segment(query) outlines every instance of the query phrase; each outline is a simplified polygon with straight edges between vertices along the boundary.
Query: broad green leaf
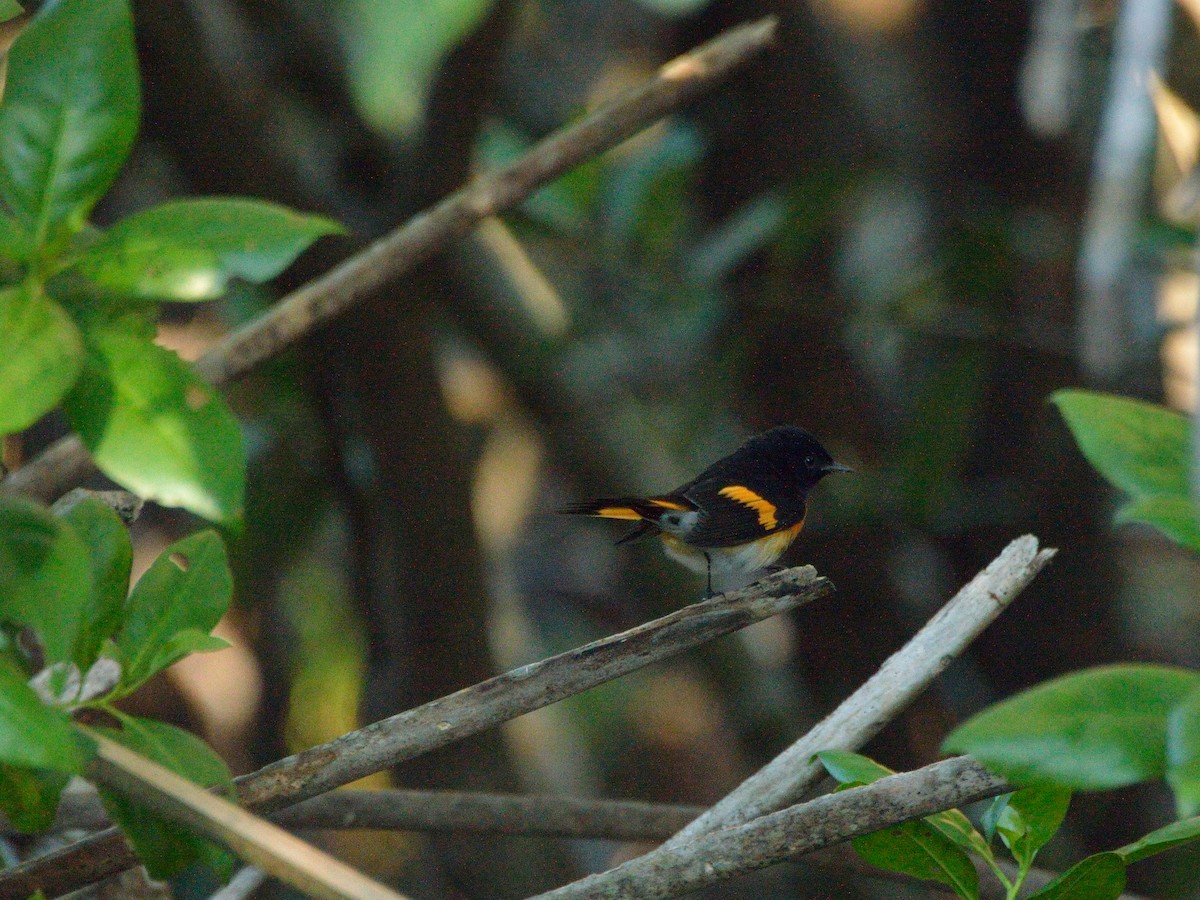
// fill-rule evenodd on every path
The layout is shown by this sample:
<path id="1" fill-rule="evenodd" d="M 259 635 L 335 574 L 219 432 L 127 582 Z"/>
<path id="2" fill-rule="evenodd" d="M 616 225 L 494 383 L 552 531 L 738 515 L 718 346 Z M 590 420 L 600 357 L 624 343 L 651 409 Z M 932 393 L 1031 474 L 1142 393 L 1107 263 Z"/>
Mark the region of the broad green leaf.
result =
<path id="1" fill-rule="evenodd" d="M 89 552 L 92 577 L 92 590 L 82 614 L 82 621 L 74 658 L 81 671 L 86 671 L 97 658 L 104 643 L 120 626 L 128 593 L 132 559 L 132 547 L 127 529 L 113 510 L 106 504 L 94 498 L 86 498 L 75 504 L 61 516 L 81 539 Z"/>
<path id="2" fill-rule="evenodd" d="M 1189 426 L 1186 417 L 1159 406 L 1115 396 L 1079 390 L 1059 390 L 1050 398 L 1058 407 L 1086 458 L 1110 483 L 1135 497 L 1162 495 L 1189 496 Z"/>
<path id="3" fill-rule="evenodd" d="M 1009 801 L 1004 807 L 996 823 L 995 829 L 1018 863 L 1027 868 L 1032 862 L 1037 853 L 1056 833 L 1067 811 L 1071 797 L 1070 792 L 1063 788 L 1046 785 L 1022 789 L 1009 796 Z"/>
<path id="4" fill-rule="evenodd" d="M 23 14 L 24 10 L 20 3 L 15 0 L 0 0 L 0 22 L 4 22 Z"/>
<path id="5" fill-rule="evenodd" d="M 393 133 L 411 130 L 420 119 L 429 82 L 442 60 L 483 18 L 493 0 L 348 0 L 342 6 L 346 18 L 345 29 L 351 49 L 349 60 L 350 81 L 355 101 L 366 119 L 376 128 Z"/>
<path id="6" fill-rule="evenodd" d="M 89 334 L 84 374 L 64 400 L 64 408 L 71 422 L 103 472 L 134 493 L 168 506 L 180 506 L 213 521 L 236 520 L 242 513 L 246 462 L 240 431 L 226 404 L 211 386 L 199 379 L 174 353 L 133 336 L 110 330 Z"/>
<path id="7" fill-rule="evenodd" d="M 1167 766 L 1166 779 L 1175 794 L 1177 810 L 1181 817 L 1196 816 L 1200 811 L 1200 690 L 1196 690 L 1183 699 L 1170 713 L 1167 725 L 1166 748 Z"/>
<path id="8" fill-rule="evenodd" d="M 1130 864 L 1200 838 L 1200 817 L 1195 817 L 1172 823 L 1146 835 L 1137 841 L 1113 851 L 1122 858 L 1126 865 Z"/>
<path id="9" fill-rule="evenodd" d="M 185 200 L 166 203 L 120 221 L 101 236 L 75 264 L 75 268 L 101 288 L 138 299 L 189 301 L 211 300 L 224 294 L 231 278 L 238 277 L 257 283 L 274 278 L 319 236 L 343 232 L 339 224 L 322 217 L 301 214 L 287 208 L 262 201 L 230 198 Z"/>
<path id="10" fill-rule="evenodd" d="M 856 784 L 868 784 L 896 772 L 862 755 L 848 751 L 828 750 L 815 754 L 831 775 L 843 785 Z M 989 859 L 993 858 L 991 849 L 961 810 L 951 809 L 926 817 L 924 821 L 963 849 L 977 852 Z"/>
<path id="11" fill-rule="evenodd" d="M 0 762 L 18 767 L 54 770 L 58 772 L 77 774 L 82 771 L 83 755 L 76 734 L 65 712 L 44 705 L 15 668 L 8 665 L 0 665 Z"/>
<path id="12" fill-rule="evenodd" d="M 1183 495 L 1158 495 L 1136 498 L 1123 505 L 1116 513 L 1115 520 L 1119 525 L 1138 521 L 1156 528 L 1173 541 L 1189 549 L 1200 552 L 1200 522 L 1195 505 L 1190 497 Z"/>
<path id="13" fill-rule="evenodd" d="M 138 73 L 134 50 L 131 14 L 127 0 L 58 0 L 46 3 L 16 41 L 9 54 L 7 84 L 0 110 L 0 195 L 14 213 L 28 225 L 36 246 L 55 239 L 60 226 L 72 231 L 82 227 L 93 205 L 108 189 L 124 161 L 136 135 L 140 111 Z"/>
<path id="14" fill-rule="evenodd" d="M 114 639 L 123 665 L 123 688 L 131 691 L 154 674 L 195 649 L 216 649 L 208 634 L 228 608 L 232 591 L 232 580 L 223 543 L 215 531 L 207 530 L 177 541 L 165 550 L 136 584 L 128 600 L 123 627 Z"/>
<path id="15" fill-rule="evenodd" d="M 0 762 L 0 809 L 13 827 L 22 832 L 34 832 L 48 829 L 54 820 L 61 794 L 70 777 L 67 773 L 38 769 L 20 768 Z"/>
<path id="16" fill-rule="evenodd" d="M 1083 859 L 1041 890 L 1029 896 L 1028 900 L 1117 900 L 1124 890 L 1126 878 L 1125 865 L 1120 856 L 1114 853 L 1102 853 Z"/>
<path id="17" fill-rule="evenodd" d="M 978 874 L 966 852 L 945 836 L 924 821 L 906 823 L 854 839 L 853 848 L 863 859 L 879 868 L 949 885 L 960 898 L 978 898 Z"/>
<path id="18" fill-rule="evenodd" d="M 1054 679 L 988 708 L 952 732 L 942 746 L 948 752 L 969 753 L 994 770 L 1018 784 L 1036 785 L 1049 783 L 1076 790 L 1108 789 L 1164 776 L 1166 769 L 1166 720 L 1176 705 L 1200 684 L 1200 674 L 1181 669 L 1149 665 L 1119 665 L 1091 669 Z"/>
<path id="19" fill-rule="evenodd" d="M 152 876 L 160 879 L 169 878 L 196 861 L 202 861 L 226 878 L 232 872 L 233 858 L 227 851 L 191 833 L 184 827 L 159 818 L 143 806 L 108 789 L 100 788 L 100 794 L 106 808 L 128 837 Z M 232 782 L 228 768 L 207 744 L 190 734 L 165 723 L 121 715 L 122 729 L 96 729 L 121 744 L 206 788 L 218 786 L 227 798 L 234 798 Z"/>
<path id="20" fill-rule="evenodd" d="M 48 663 L 73 661 L 92 587 L 88 550 L 72 529 L 55 518 L 44 507 L 16 497 L 0 498 L 0 620 L 28 626 L 38 634 Z"/>
<path id="21" fill-rule="evenodd" d="M 0 435 L 19 432 L 32 424 L 57 404 L 78 377 L 84 358 L 82 342 L 77 328 L 63 309 L 39 290 L 29 285 L 0 289 Z"/>

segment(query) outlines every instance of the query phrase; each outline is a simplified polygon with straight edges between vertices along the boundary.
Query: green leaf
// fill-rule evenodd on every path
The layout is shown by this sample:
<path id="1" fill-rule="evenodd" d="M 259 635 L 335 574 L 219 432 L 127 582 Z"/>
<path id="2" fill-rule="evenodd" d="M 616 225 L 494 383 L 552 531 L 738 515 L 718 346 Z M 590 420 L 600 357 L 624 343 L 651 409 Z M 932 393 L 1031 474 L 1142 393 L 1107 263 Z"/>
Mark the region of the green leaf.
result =
<path id="1" fill-rule="evenodd" d="M 197 860 L 205 863 L 227 878 L 232 871 L 234 859 L 227 851 L 210 842 L 195 836 L 184 827 L 158 817 L 145 807 L 101 786 L 100 794 L 106 808 L 128 837 L 152 876 L 161 880 L 175 875 Z M 222 794 L 231 800 L 235 797 L 230 773 L 224 762 L 199 738 L 165 723 L 121 715 L 121 730 L 104 728 L 97 730 L 125 746 L 205 788 L 220 786 Z"/>
<path id="2" fill-rule="evenodd" d="M 127 529 L 113 510 L 106 504 L 94 498 L 86 498 L 71 506 L 61 517 L 81 539 L 89 553 L 92 578 L 92 590 L 82 613 L 82 620 L 74 657 L 81 671 L 86 672 L 98 656 L 104 643 L 120 626 L 128 593 L 132 559 L 132 547 Z"/>
<path id="3" fill-rule="evenodd" d="M 174 353 L 133 336 L 109 330 L 88 334 L 85 372 L 64 400 L 64 410 L 101 470 L 133 493 L 168 506 L 180 506 L 213 521 L 235 520 L 242 514 L 246 462 L 240 431 L 227 406 L 212 387 L 197 377 Z"/>
<path id="4" fill-rule="evenodd" d="M 120 221 L 101 236 L 74 265 L 77 270 L 103 288 L 137 299 L 191 301 L 214 299 L 224 294 L 232 276 L 258 283 L 274 278 L 319 236 L 344 232 L 338 224 L 323 217 L 300 214 L 285 207 L 260 201 L 230 198 L 185 200 L 166 203 Z"/>
<path id="5" fill-rule="evenodd" d="M 13 666 L 0 665 L 0 762 L 23 768 L 47 769 L 76 775 L 82 771 L 83 755 L 76 734 L 67 716 L 63 711 L 44 705 Z"/>
<path id="6" fill-rule="evenodd" d="M 43 507 L 16 497 L 0 497 L 0 619 L 32 628 L 39 636 L 48 664 L 73 660 L 92 586 L 88 550 L 70 527 L 60 522 Z"/>
<path id="7" fill-rule="evenodd" d="M 995 797 L 989 802 L 980 817 L 981 825 L 985 839 L 989 842 L 995 837 L 996 827 L 1007 806 L 1012 794 L 1004 794 Z"/>
<path id="8" fill-rule="evenodd" d="M 848 751 L 828 750 L 816 754 L 828 772 L 843 785 L 858 784 L 868 784 L 896 772 L 862 755 Z M 992 859 L 991 848 L 960 810 L 950 809 L 926 817 L 924 821 L 954 843 L 965 850 L 978 852 L 987 859 Z"/>
<path id="9" fill-rule="evenodd" d="M 60 226 L 71 232 L 82 227 L 93 205 L 108 189 L 127 156 L 138 127 L 140 101 L 131 16 L 127 0 L 60 0 L 46 3 L 16 41 L 9 54 L 7 85 L 0 111 L 0 195 L 14 213 L 29 226 L 35 245 L 41 246 L 55 239 Z"/>
<path id="10" fill-rule="evenodd" d="M 1117 900 L 1125 889 L 1125 865 L 1120 856 L 1114 853 L 1101 853 L 1084 859 L 1061 875 L 1043 889 L 1029 896 L 1028 900 L 1095 900 Z"/>
<path id="11" fill-rule="evenodd" d="M 960 898 L 978 898 L 978 875 L 969 857 L 960 847 L 924 821 L 906 823 L 854 839 L 853 848 L 863 859 L 879 868 L 949 885 Z"/>
<path id="12" fill-rule="evenodd" d="M 1055 784 L 1075 790 L 1109 789 L 1163 776 L 1166 770 L 1166 720 L 1175 706 L 1200 684 L 1200 674 L 1181 669 L 1148 665 L 1120 665 L 1091 669 L 1054 679 L 988 708 L 952 732 L 942 746 L 947 752 L 968 753 L 1017 784 Z"/>
<path id="13" fill-rule="evenodd" d="M 129 598 L 124 624 L 115 641 L 123 666 L 123 685 L 127 692 L 134 689 L 151 676 L 194 650 L 217 649 L 208 634 L 228 608 L 232 591 L 232 580 L 223 543 L 214 531 L 206 530 L 178 541 L 165 550 L 136 584 Z"/>
<path id="14" fill-rule="evenodd" d="M 1177 810 L 1180 817 L 1190 817 L 1200 813 L 1200 690 L 1196 690 L 1183 699 L 1170 713 L 1167 724 L 1166 747 L 1167 766 L 1166 779 L 1175 794 Z"/>
<path id="15" fill-rule="evenodd" d="M 13 827 L 22 832 L 34 832 L 48 829 L 54 820 L 61 794 L 71 777 L 67 773 L 46 770 L 22 768 L 0 763 L 0 809 Z"/>
<path id="16" fill-rule="evenodd" d="M 1137 841 L 1113 851 L 1122 858 L 1126 865 L 1130 864 L 1200 838 L 1200 817 L 1195 817 L 1172 823 L 1150 833 Z"/>
<path id="17" fill-rule="evenodd" d="M 836 750 L 824 750 L 815 755 L 832 777 L 842 784 L 856 783 L 869 784 L 881 778 L 894 774 L 894 771 L 863 755 L 848 751 Z"/>
<path id="18" fill-rule="evenodd" d="M 19 432 L 32 424 L 57 404 L 78 377 L 84 358 L 82 342 L 78 330 L 65 311 L 36 288 L 27 284 L 0 290 L 0 435 Z"/>
<path id="19" fill-rule="evenodd" d="M 350 0 L 342 6 L 352 47 L 349 59 L 349 75 L 354 98 L 364 117 L 375 127 L 393 133 L 409 130 L 417 123 L 422 113 L 427 87 L 442 60 L 483 18 L 494 0 Z"/>
<path id="20" fill-rule="evenodd" d="M 0 211 L 0 257 L 12 262 L 24 262 L 28 257 L 32 249 L 31 242 L 31 237 L 24 225 L 7 213 Z"/>
<path id="21" fill-rule="evenodd" d="M 1191 498 L 1183 495 L 1158 495 L 1133 499 L 1121 507 L 1115 515 L 1115 522 L 1120 525 L 1138 521 L 1156 528 L 1173 541 L 1189 549 L 1200 552 L 1200 519 L 1197 515 L 1196 508 Z"/>
<path id="22" fill-rule="evenodd" d="M 1023 789 L 1009 796 L 1009 801 L 1004 807 L 996 823 L 996 831 L 1023 869 L 1030 867 L 1037 853 L 1056 833 L 1065 815 L 1072 795 L 1068 790 L 1058 787 L 1047 785 Z"/>
<path id="23" fill-rule="evenodd" d="M 1187 496 L 1189 492 L 1189 424 L 1185 416 L 1152 404 L 1111 395 L 1079 390 L 1060 390 L 1051 395 L 1051 401 L 1057 405 L 1086 458 L 1113 485 L 1136 497 L 1170 494 Z"/>

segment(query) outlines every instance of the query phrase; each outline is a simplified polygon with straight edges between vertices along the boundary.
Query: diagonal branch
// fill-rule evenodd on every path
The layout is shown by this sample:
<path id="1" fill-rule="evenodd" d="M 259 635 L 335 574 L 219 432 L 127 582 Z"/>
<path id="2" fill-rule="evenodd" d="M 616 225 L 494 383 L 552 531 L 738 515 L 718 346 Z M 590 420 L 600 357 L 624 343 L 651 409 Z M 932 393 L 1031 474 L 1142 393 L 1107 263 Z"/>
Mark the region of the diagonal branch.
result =
<path id="1" fill-rule="evenodd" d="M 1036 538 L 1027 535 L 1014 541 L 950 601 L 905 646 L 886 661 L 879 671 L 823 721 L 665 844 L 634 861 L 642 864 L 636 871 L 657 872 L 661 866 L 678 864 L 680 850 L 693 852 L 707 833 L 760 820 L 796 801 L 824 772 L 813 756 L 824 749 L 857 749 L 874 736 L 916 697 L 965 647 L 1013 601 L 1053 556 L 1054 550 L 1039 550 Z M 569 890 L 588 881 L 584 879 L 562 889 Z"/>
<path id="2" fill-rule="evenodd" d="M 484 174 L 317 279 L 284 298 L 271 309 L 228 336 L 196 362 L 196 371 L 217 386 L 238 378 L 422 262 L 456 238 L 465 235 L 482 220 L 515 207 L 536 190 L 572 168 L 609 149 L 702 95 L 771 43 L 778 26 L 773 17 L 731 28 L 712 40 L 662 66 L 653 78 L 608 102 L 578 122 L 548 136 L 511 165 Z M 2 489 L 50 501 L 95 471 L 77 436 L 62 439 L 0 483 Z"/>
<path id="3" fill-rule="evenodd" d="M 1000 555 L 954 596 L 902 649 L 893 654 L 873 676 L 814 728 L 667 843 L 680 843 L 717 828 L 740 824 L 795 802 L 825 771 L 812 759 L 817 752 L 828 749 L 857 750 L 903 710 L 1019 595 L 1054 555 L 1054 549 L 1039 550 L 1036 538 L 1026 535 L 1011 542 Z"/>
<path id="4" fill-rule="evenodd" d="M 243 804 L 259 812 L 279 809 L 460 740 L 525 713 L 545 706 L 818 598 L 834 590 L 832 584 L 809 566 L 779 572 L 739 591 L 706 600 L 621 633 L 514 670 L 349 733 L 337 739 L 276 762 L 237 780 Z M 25 898 L 40 888 L 49 896 L 75 889 L 137 863 L 119 831 L 112 828 L 61 850 L 30 861 L 0 874 L 0 900 Z"/>
<path id="5" fill-rule="evenodd" d="M 828 795 L 757 818 L 746 824 L 706 833 L 689 843 L 664 848 L 539 896 L 535 900 L 606 900 L 610 898 L 670 898 L 865 834 L 1012 790 L 1003 779 L 989 772 L 970 757 L 956 757 L 914 771 L 887 777 L 868 785 Z"/>

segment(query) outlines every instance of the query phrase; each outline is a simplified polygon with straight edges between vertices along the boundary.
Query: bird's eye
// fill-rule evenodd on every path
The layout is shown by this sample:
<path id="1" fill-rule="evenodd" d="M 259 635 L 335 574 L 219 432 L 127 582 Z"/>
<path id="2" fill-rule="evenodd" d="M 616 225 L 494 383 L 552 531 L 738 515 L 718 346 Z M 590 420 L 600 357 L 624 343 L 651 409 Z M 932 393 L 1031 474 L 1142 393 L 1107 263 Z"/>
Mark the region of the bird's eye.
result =
<path id="1" fill-rule="evenodd" d="M 809 455 L 804 460 L 806 467 L 811 468 L 815 465 L 815 456 Z"/>

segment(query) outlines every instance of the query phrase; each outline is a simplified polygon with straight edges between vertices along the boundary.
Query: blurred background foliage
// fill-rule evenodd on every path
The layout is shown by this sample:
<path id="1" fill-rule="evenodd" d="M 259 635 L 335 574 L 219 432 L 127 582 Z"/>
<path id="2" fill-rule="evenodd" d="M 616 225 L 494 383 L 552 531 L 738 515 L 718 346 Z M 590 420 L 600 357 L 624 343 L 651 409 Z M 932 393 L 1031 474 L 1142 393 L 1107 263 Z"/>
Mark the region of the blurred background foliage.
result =
<path id="1" fill-rule="evenodd" d="M 240 770 L 696 599 L 703 585 L 640 545 L 614 549 L 608 524 L 555 518 L 554 507 L 589 495 L 669 489 L 755 432 L 783 422 L 806 426 L 859 474 L 822 483 L 791 561 L 813 563 L 839 586 L 835 598 L 512 723 L 502 731 L 406 765 L 391 776 L 396 785 L 536 791 L 691 802 L 712 802 L 846 696 L 1012 536 L 1031 531 L 1061 554 L 1016 606 L 866 751 L 896 770 L 927 763 L 951 726 L 987 703 L 1059 672 L 1114 659 L 1200 664 L 1200 565 L 1152 531 L 1109 526 L 1117 499 L 1083 460 L 1046 397 L 1060 386 L 1094 386 L 1191 410 L 1195 402 L 1196 290 L 1187 118 L 1200 96 L 1195 9 L 1154 0 L 358 0 L 135 0 L 146 114 L 133 162 L 96 216 L 102 224 L 170 196 L 241 192 L 339 218 L 353 236 L 323 242 L 289 271 L 279 291 L 302 283 L 488 166 L 496 165 L 720 28 L 771 12 L 782 19 L 779 46 L 715 95 L 564 178 L 231 390 L 251 456 L 245 533 L 236 539 L 237 607 L 218 630 L 236 649 L 187 659 L 138 700 L 148 713 L 197 728 Z M 328 838 L 339 853 L 417 896 L 521 896 L 635 852 L 613 844 L 371 834 Z M 1171 815 L 1166 788 L 1152 786 L 1080 798 L 1046 864 L 1137 837 Z M 783 867 L 724 886 L 712 896 L 898 897 L 905 889 L 826 862 Z M 159 337 L 189 359 L 274 299 L 272 292 L 240 286 L 223 304 L 174 310 Z M 1200 897 L 1194 853 L 1178 853 L 1130 888 Z M 148 561 L 190 522 L 161 510 L 138 523 L 139 558 Z M 1160 72 L 1159 120 L 1183 122 L 1157 146 L 1142 74 L 1147 64 Z M 1117 104 L 1123 71 L 1144 85 L 1132 106 Z M 1125 193 L 1105 204 L 1105 172 Z M 1143 66 L 1122 69 L 1131 39 Z"/>

